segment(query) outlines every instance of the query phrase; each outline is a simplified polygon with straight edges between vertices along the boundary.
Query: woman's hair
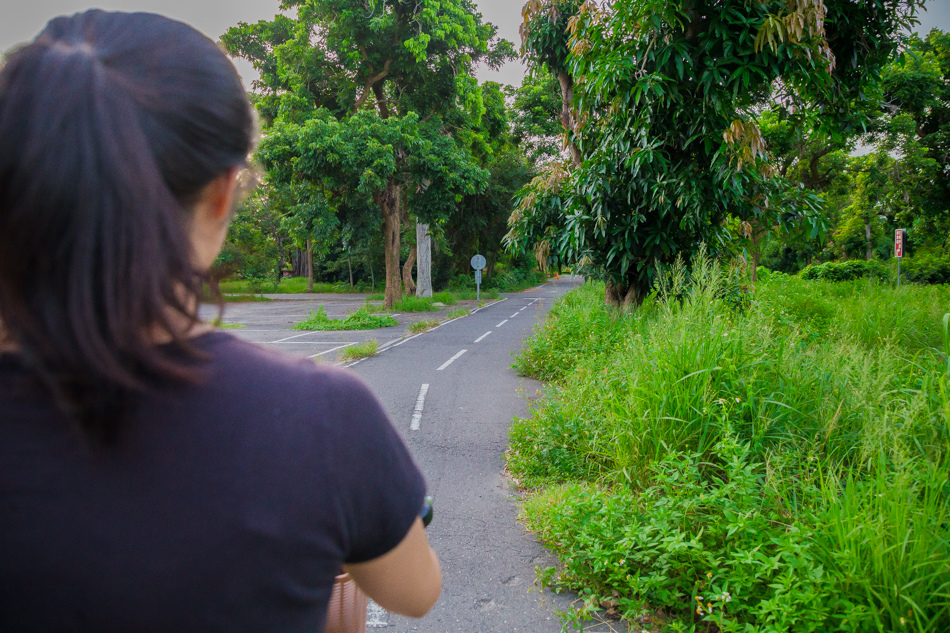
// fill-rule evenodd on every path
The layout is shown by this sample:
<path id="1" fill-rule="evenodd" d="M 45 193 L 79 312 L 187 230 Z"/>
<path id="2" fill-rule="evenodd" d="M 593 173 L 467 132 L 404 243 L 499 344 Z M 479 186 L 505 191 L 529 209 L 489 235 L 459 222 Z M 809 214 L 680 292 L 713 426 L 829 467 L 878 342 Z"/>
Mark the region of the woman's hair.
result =
<path id="1" fill-rule="evenodd" d="M 188 230 L 189 208 L 208 183 L 244 162 L 253 145 L 253 114 L 234 66 L 214 42 L 185 24 L 152 14 L 93 11 L 52 20 L 33 42 L 11 55 L 0 72 L 0 323 L 5 334 L 52 395 L 92 437 L 113 441 L 134 396 L 159 384 L 194 383 L 198 378 L 195 352 L 178 322 L 196 323 L 202 273 L 194 268 Z M 173 344 L 155 345 L 155 332 L 166 332 Z"/>

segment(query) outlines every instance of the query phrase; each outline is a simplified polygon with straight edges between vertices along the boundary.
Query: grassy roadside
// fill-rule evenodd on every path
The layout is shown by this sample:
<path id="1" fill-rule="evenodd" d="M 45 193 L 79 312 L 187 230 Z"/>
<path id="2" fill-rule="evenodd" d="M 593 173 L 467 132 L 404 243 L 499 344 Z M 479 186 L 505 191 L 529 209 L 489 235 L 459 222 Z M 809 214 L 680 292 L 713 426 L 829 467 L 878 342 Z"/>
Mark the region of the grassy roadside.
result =
<path id="1" fill-rule="evenodd" d="M 654 631 L 950 631 L 950 378 L 950 340 L 941 316 L 950 310 L 948 287 L 892 287 L 868 280 L 844 283 L 810 282 L 777 274 L 757 286 L 754 296 L 709 262 L 692 272 L 693 284 L 687 287 L 681 270 L 633 315 L 623 316 L 603 308 L 603 287 L 590 283 L 563 298 L 514 364 L 520 373 L 552 381 L 530 418 L 514 421 L 507 468 L 526 490 L 523 519 L 560 558 L 560 567 L 541 572 L 545 582 L 578 591 L 584 601 L 567 619 L 576 622 L 598 608 Z"/>
<path id="2" fill-rule="evenodd" d="M 307 293 L 307 277 L 289 277 L 281 279 L 278 284 L 272 281 L 264 281 L 232 280 L 219 282 L 219 289 L 222 294 L 295 294 Z M 352 289 L 348 283 L 339 282 L 335 283 L 327 283 L 315 282 L 313 293 L 330 294 L 359 293 L 368 291 L 367 286 L 358 284 Z"/>

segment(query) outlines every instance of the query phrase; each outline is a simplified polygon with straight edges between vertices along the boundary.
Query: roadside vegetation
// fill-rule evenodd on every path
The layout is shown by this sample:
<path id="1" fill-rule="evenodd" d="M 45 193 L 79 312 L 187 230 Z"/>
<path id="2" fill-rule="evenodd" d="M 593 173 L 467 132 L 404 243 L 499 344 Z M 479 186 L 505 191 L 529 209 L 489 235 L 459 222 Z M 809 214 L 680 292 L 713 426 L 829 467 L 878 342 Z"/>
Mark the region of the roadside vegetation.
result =
<path id="1" fill-rule="evenodd" d="M 218 282 L 221 294 L 295 294 L 308 292 L 308 279 L 304 277 L 286 277 L 277 282 L 270 280 L 259 280 L 238 279 Z M 369 291 L 369 286 L 361 283 L 352 287 L 346 282 L 314 282 L 313 287 L 313 293 L 330 294 L 365 292 Z"/>
<path id="2" fill-rule="evenodd" d="M 345 362 L 375 356 L 378 351 L 378 341 L 371 339 L 360 343 L 349 346 L 340 351 L 339 356 L 339 360 Z"/>
<path id="3" fill-rule="evenodd" d="M 349 330 L 365 330 L 396 326 L 399 322 L 391 316 L 370 314 L 364 307 L 351 313 L 345 319 L 331 319 L 326 313 L 324 307 L 320 306 L 315 312 L 311 311 L 310 315 L 304 320 L 291 327 L 295 330 L 317 330 L 326 331 Z"/>
<path id="4" fill-rule="evenodd" d="M 507 461 L 509 471 L 524 490 L 523 520 L 560 559 L 558 567 L 539 571 L 543 581 L 554 587 L 577 591 L 582 599 L 565 618 L 576 623 L 598 610 L 657 631 L 950 631 L 950 323 L 950 287 L 892 286 L 870 278 L 844 282 L 811 281 L 774 272 L 751 289 L 735 274 L 700 256 L 689 273 L 676 265 L 633 314 L 604 307 L 604 284 L 590 283 L 562 298 L 514 364 L 519 373 L 551 382 L 528 418 L 514 421 Z"/>
<path id="5" fill-rule="evenodd" d="M 445 322 L 468 315 L 470 311 L 464 308 L 460 308 L 447 313 L 444 321 L 437 319 L 425 319 L 411 323 L 408 328 L 408 331 L 413 334 L 420 333 L 436 327 Z"/>
<path id="6" fill-rule="evenodd" d="M 383 305 L 379 304 L 383 299 L 383 295 L 379 294 L 370 295 L 367 299 L 367 310 L 371 312 L 432 312 L 441 310 L 448 306 L 452 306 L 462 300 L 475 300 L 476 296 L 475 291 L 469 292 L 465 291 L 457 292 L 445 291 L 434 293 L 432 297 L 427 298 L 411 296 L 406 296 L 401 300 L 395 303 L 392 308 L 388 309 Z M 496 299 L 499 291 L 495 291 L 482 292 L 481 296 L 490 299 Z M 465 314 L 469 313 L 465 309 Z"/>
<path id="7" fill-rule="evenodd" d="M 236 323 L 228 323 L 217 320 L 212 324 L 219 329 L 243 329 L 246 327 L 244 324 Z"/>
<path id="8" fill-rule="evenodd" d="M 437 319 L 432 319 L 430 320 L 422 320 L 414 322 L 409 325 L 408 330 L 411 334 L 416 334 L 427 331 L 441 324 L 441 321 Z"/>

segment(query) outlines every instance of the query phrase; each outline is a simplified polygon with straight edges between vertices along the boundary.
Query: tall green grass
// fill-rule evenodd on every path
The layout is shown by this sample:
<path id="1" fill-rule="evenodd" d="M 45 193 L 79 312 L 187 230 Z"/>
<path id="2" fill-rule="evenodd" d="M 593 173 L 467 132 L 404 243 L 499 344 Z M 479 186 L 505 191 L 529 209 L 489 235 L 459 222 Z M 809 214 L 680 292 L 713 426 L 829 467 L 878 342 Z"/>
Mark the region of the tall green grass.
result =
<path id="1" fill-rule="evenodd" d="M 521 373 L 552 381 L 532 416 L 512 425 L 508 468 L 531 493 L 525 506 L 525 518 L 563 559 L 561 582 L 589 597 L 586 609 L 618 597 L 628 615 L 647 607 L 678 616 L 667 624 L 702 630 L 705 622 L 726 630 L 928 630 L 950 630 L 950 524 L 948 365 L 950 342 L 941 316 L 950 309 L 950 290 L 939 287 L 893 287 L 866 279 L 848 283 L 812 282 L 777 274 L 758 284 L 753 300 L 737 310 L 732 279 L 715 265 L 703 259 L 689 274 L 679 267 L 634 314 L 624 315 L 603 307 L 603 285 L 589 284 L 560 300 L 514 365 Z M 713 589 L 730 601 L 704 601 Z"/>

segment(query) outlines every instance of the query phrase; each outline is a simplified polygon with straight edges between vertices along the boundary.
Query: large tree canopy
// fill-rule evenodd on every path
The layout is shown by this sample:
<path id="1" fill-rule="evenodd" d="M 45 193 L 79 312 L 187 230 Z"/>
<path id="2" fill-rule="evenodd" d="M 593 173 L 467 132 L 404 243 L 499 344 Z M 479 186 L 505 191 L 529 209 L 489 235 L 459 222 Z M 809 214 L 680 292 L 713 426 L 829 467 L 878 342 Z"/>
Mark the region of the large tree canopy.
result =
<path id="1" fill-rule="evenodd" d="M 791 211 L 780 206 L 806 203 L 769 162 L 764 140 L 755 115 L 769 102 L 784 103 L 795 125 L 817 127 L 831 139 L 863 130 L 866 115 L 860 101 L 878 90 L 881 70 L 897 48 L 899 27 L 911 21 L 917 0 L 763 0 L 619 0 L 609 3 L 533 0 L 525 7 L 524 51 L 530 60 L 558 76 L 570 104 L 561 115 L 574 154 L 566 176 L 536 181 L 512 219 L 509 243 L 520 248 L 531 246 L 526 236 L 539 234 L 530 218 L 550 219 L 550 213 L 531 208 L 534 203 L 564 210 L 547 234 L 557 236 L 556 248 L 608 282 L 608 302 L 636 305 L 646 295 L 661 268 L 681 256 L 687 259 L 704 242 L 714 242 L 727 217 L 768 222 Z M 546 181 L 556 188 L 557 205 L 543 189 Z"/>
<path id="2" fill-rule="evenodd" d="M 470 138 L 457 142 L 458 133 L 478 125 L 484 112 L 481 93 L 473 76 L 474 63 L 482 61 L 495 66 L 511 55 L 511 44 L 495 40 L 495 26 L 482 23 L 470 0 L 421 0 L 409 3 L 398 0 L 284 0 L 281 9 L 296 9 L 296 19 L 279 14 L 273 21 L 235 27 L 222 38 L 231 53 L 249 59 L 263 75 L 257 84 L 258 106 L 268 126 L 261 152 L 272 176 L 284 182 L 307 180 L 332 209 L 349 203 L 352 209 L 366 209 L 365 199 L 372 199 L 384 225 L 386 254 L 386 305 L 390 306 L 401 297 L 402 285 L 399 271 L 400 225 L 408 202 L 416 215 L 426 220 L 448 212 L 455 201 L 483 186 L 486 174 L 477 167 L 467 148 Z"/>

